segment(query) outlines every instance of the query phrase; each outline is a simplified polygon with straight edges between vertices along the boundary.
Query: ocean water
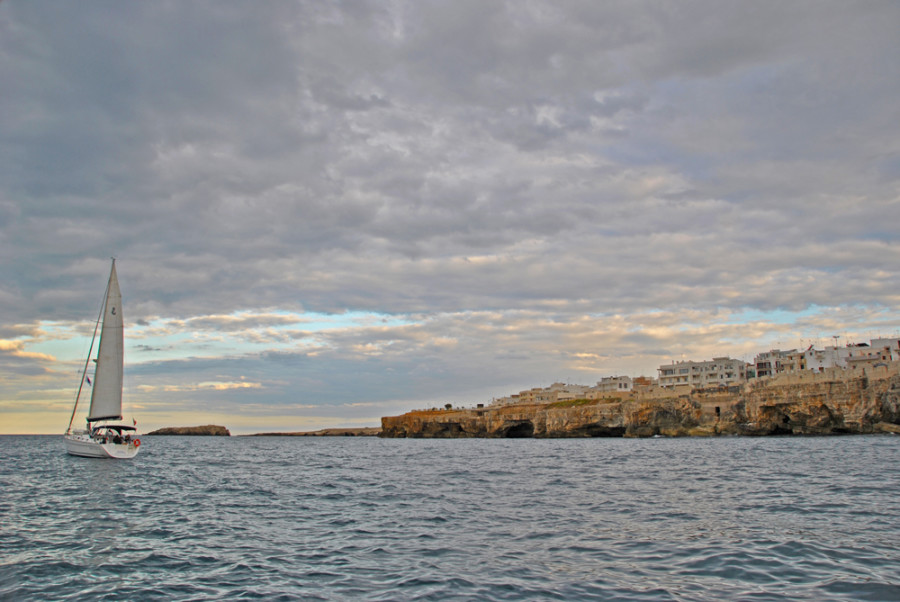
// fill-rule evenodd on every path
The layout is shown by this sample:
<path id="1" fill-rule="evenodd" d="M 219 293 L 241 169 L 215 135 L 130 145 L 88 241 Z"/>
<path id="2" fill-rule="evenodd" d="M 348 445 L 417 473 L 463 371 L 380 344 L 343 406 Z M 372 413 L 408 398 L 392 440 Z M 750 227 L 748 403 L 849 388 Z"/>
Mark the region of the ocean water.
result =
<path id="1" fill-rule="evenodd" d="M 409 440 L 365 438 L 262 438 L 144 437 L 141 454 L 133 461 L 93 460 L 66 456 L 60 436 L 1 436 L 0 445 L 0 600 L 588 600 L 900 600 L 900 436 L 791 438 L 507 440 Z"/>

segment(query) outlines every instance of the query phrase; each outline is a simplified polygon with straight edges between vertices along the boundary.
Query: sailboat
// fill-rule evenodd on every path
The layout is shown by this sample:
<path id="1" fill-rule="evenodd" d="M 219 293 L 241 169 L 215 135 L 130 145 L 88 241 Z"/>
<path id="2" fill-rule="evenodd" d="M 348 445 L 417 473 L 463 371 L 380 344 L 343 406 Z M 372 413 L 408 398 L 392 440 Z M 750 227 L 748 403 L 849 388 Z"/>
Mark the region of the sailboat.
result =
<path id="1" fill-rule="evenodd" d="M 109 423 L 114 420 L 122 421 L 122 395 L 124 355 L 123 321 L 121 307 L 121 294 L 116 273 L 115 258 L 113 261 L 100 315 L 97 321 L 69 424 L 64 437 L 67 452 L 71 455 L 84 457 L 126 459 L 136 456 L 140 448 L 140 440 L 133 436 L 136 430 L 135 426 Z M 100 334 L 97 357 L 93 360 L 96 364 L 89 412 L 87 418 L 87 428 L 72 430 L 72 426 L 85 381 L 92 385 L 87 374 L 99 326 Z"/>

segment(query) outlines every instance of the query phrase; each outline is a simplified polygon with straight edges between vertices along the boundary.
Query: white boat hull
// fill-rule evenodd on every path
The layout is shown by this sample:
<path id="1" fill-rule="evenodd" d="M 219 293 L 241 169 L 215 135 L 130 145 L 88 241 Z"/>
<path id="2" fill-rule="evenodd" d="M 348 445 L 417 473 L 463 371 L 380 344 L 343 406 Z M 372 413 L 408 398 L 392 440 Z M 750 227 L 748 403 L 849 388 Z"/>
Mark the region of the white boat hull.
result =
<path id="1" fill-rule="evenodd" d="M 71 455 L 83 457 L 96 458 L 130 459 L 138 454 L 140 447 L 140 443 L 135 444 L 137 440 L 119 444 L 111 442 L 102 443 L 85 434 L 66 434 L 65 441 L 67 452 Z"/>

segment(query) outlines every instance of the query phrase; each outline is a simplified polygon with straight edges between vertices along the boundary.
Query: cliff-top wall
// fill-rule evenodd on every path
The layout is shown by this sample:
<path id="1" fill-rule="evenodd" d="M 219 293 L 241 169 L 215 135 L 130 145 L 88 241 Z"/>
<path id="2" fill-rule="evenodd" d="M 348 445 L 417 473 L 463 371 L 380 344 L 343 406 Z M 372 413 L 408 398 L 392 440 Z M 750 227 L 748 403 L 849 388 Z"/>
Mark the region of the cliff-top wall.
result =
<path id="1" fill-rule="evenodd" d="M 900 432 L 900 362 L 884 368 L 858 372 L 836 371 L 791 375 L 756 380 L 739 387 L 709 390 L 678 391 L 654 390 L 636 397 L 539 404 L 523 404 L 460 410 L 424 410 L 382 419 L 382 437 L 617 437 L 747 435 L 832 434 Z"/>

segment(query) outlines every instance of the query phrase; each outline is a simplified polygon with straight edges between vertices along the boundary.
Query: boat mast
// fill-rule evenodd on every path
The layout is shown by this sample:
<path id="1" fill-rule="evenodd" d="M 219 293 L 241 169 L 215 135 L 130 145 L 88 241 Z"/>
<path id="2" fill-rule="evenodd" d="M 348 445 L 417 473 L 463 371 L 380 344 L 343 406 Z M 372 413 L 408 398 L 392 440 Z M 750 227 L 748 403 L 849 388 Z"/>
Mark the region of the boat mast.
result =
<path id="1" fill-rule="evenodd" d="M 79 386 L 74 406 L 66 432 L 67 435 L 70 431 L 77 410 L 78 404 L 86 376 L 86 373 L 91 360 L 91 356 L 99 327 L 106 308 L 110 283 L 108 281 L 106 289 L 103 295 L 103 300 L 101 304 L 100 312 L 97 319 L 89 350 L 82 373 L 82 377 Z"/>

